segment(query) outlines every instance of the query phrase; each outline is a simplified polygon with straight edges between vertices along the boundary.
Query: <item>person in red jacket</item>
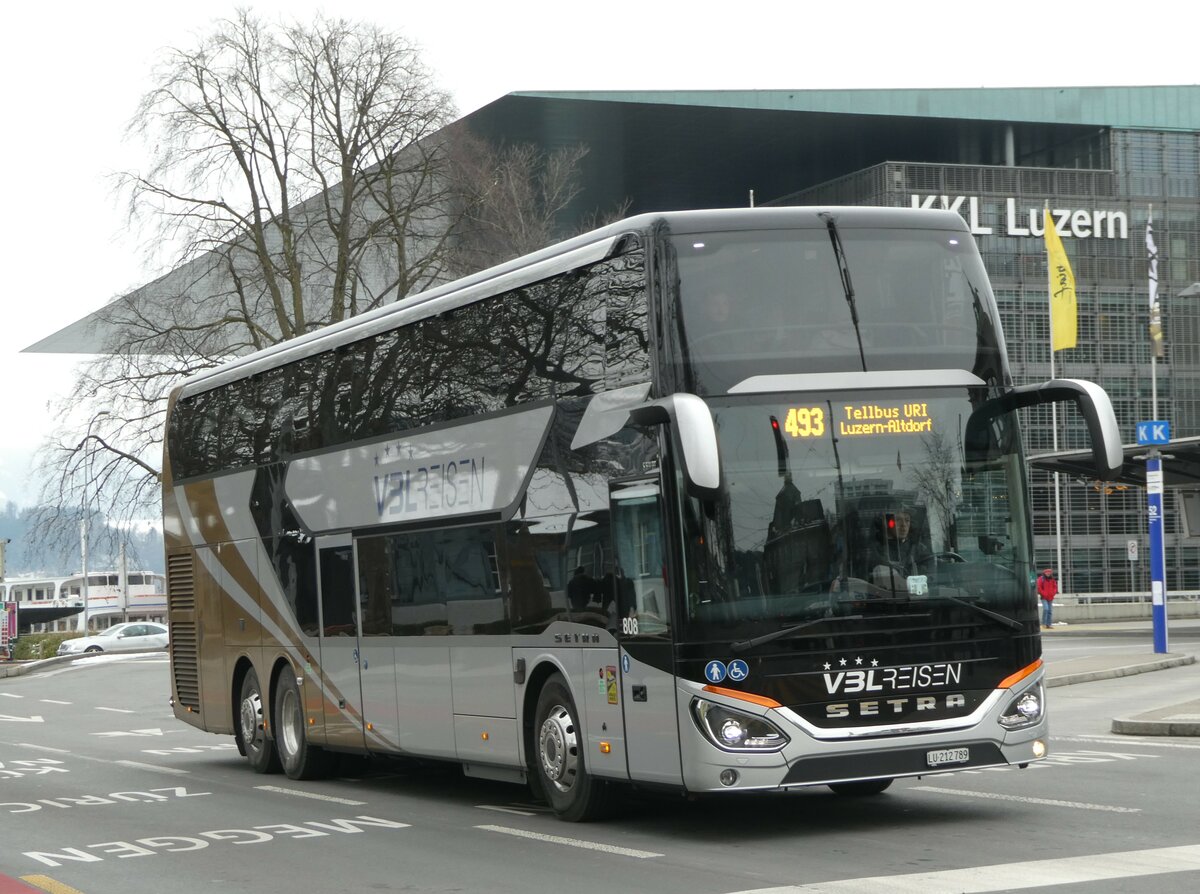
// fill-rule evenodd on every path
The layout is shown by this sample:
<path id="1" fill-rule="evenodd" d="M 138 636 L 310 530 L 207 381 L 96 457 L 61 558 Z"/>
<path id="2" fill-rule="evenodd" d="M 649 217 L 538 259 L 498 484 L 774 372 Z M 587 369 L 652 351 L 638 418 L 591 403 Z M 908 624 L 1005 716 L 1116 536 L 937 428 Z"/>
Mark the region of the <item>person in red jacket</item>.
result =
<path id="1" fill-rule="evenodd" d="M 1037 577 L 1037 591 L 1043 607 L 1043 619 L 1042 623 L 1043 629 L 1050 629 L 1052 625 L 1052 607 L 1053 601 L 1058 591 L 1058 586 L 1052 569 L 1047 568 Z"/>

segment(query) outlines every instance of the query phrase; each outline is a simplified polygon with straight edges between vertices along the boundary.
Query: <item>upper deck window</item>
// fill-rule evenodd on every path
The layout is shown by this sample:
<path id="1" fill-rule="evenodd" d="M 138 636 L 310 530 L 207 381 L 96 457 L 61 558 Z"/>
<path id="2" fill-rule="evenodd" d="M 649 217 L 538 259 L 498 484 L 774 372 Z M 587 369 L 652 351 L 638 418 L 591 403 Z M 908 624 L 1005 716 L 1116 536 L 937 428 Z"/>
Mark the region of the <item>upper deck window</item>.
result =
<path id="1" fill-rule="evenodd" d="M 720 393 L 748 376 L 772 372 L 852 371 L 889 369 L 964 368 L 987 380 L 1000 376 L 1002 350 L 994 303 L 980 256 L 970 236 L 962 232 L 912 229 L 865 229 L 846 226 L 838 229 L 851 295 L 844 284 L 838 256 L 827 228 L 676 235 L 672 241 L 678 273 L 678 294 L 667 296 L 669 325 L 673 326 L 680 374 L 697 393 Z"/>

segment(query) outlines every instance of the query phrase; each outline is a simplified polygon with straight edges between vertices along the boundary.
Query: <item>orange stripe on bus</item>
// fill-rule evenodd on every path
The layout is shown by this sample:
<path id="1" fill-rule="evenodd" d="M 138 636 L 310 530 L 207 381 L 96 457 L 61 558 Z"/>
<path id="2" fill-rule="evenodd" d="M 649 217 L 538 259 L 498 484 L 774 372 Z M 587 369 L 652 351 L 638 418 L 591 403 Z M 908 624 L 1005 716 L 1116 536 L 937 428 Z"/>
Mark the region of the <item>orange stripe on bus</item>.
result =
<path id="1" fill-rule="evenodd" d="M 1019 682 L 1035 672 L 1043 666 L 1043 659 L 1039 659 L 1001 681 L 997 688 L 1005 689 L 1010 688 Z"/>
<path id="2" fill-rule="evenodd" d="M 705 685 L 704 691 L 733 698 L 750 702 L 768 708 L 775 708 L 782 707 L 780 703 L 768 697 L 710 685 Z"/>

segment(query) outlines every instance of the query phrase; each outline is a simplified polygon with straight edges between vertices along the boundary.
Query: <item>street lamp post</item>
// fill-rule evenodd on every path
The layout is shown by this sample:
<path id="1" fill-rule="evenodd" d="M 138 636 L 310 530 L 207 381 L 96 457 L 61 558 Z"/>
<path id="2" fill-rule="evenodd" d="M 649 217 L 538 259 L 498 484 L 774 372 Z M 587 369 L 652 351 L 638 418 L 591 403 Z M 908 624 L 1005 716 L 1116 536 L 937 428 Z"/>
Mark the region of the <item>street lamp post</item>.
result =
<path id="1" fill-rule="evenodd" d="M 83 484 L 83 498 L 81 502 L 81 512 L 80 527 L 82 578 L 81 593 L 83 601 L 83 634 L 87 636 L 90 619 L 89 614 L 88 525 L 88 515 L 87 492 L 91 467 L 90 456 L 90 442 L 93 437 L 92 430 L 98 419 L 112 414 L 106 409 L 97 412 L 89 422 L 83 444 L 87 459 L 85 466 L 85 478 Z"/>
<path id="2" fill-rule="evenodd" d="M 85 506 L 84 515 L 80 520 L 81 555 L 82 575 L 81 592 L 83 603 L 83 634 L 88 636 L 89 614 L 88 562 L 88 528 Z"/>

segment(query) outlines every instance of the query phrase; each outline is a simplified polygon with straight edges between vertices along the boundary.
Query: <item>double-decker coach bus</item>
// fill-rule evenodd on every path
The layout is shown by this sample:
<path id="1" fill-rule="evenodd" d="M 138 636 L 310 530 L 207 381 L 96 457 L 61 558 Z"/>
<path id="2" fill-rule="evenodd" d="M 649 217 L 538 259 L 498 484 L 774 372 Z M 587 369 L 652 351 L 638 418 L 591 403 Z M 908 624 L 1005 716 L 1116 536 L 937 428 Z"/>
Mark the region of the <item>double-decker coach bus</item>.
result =
<path id="1" fill-rule="evenodd" d="M 254 770 L 307 778 L 327 773 L 337 752 L 415 756 L 459 762 L 468 775 L 528 783 L 566 820 L 595 817 L 622 782 L 703 794 L 826 784 L 844 794 L 879 793 L 896 777 L 1030 763 L 1046 754 L 1047 727 L 1027 492 L 1016 410 L 1051 401 L 1071 401 L 1086 420 L 1099 477 L 1111 477 L 1122 461 L 1115 418 L 1102 389 L 1073 379 L 1014 386 L 995 304 L 979 253 L 962 219 L 950 211 L 867 208 L 778 208 L 643 214 L 190 378 L 170 398 L 163 481 L 174 712 L 184 722 L 233 737 Z"/>

